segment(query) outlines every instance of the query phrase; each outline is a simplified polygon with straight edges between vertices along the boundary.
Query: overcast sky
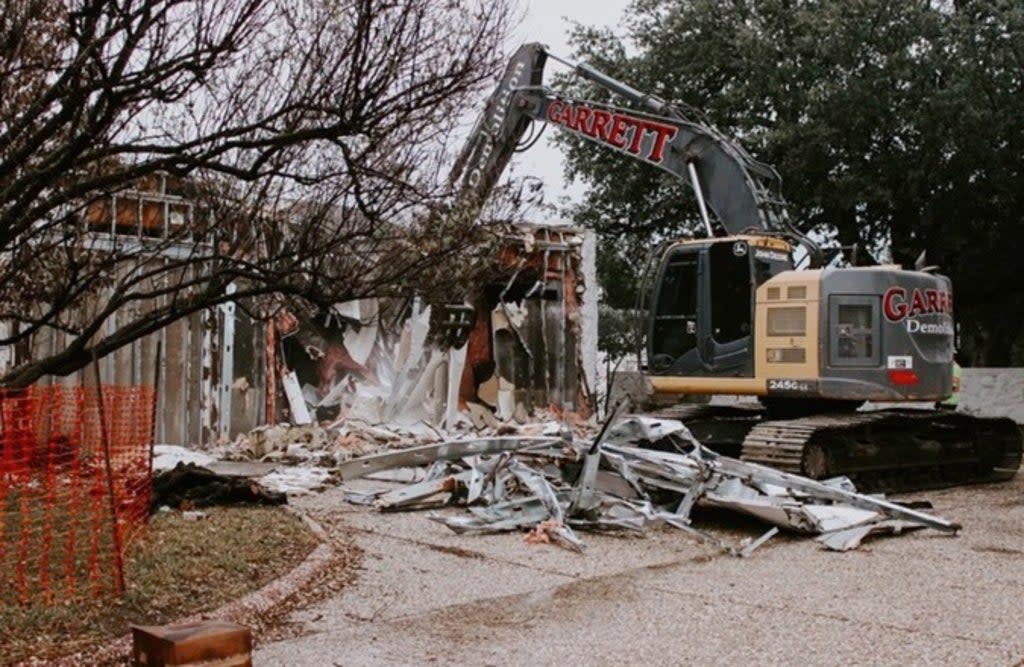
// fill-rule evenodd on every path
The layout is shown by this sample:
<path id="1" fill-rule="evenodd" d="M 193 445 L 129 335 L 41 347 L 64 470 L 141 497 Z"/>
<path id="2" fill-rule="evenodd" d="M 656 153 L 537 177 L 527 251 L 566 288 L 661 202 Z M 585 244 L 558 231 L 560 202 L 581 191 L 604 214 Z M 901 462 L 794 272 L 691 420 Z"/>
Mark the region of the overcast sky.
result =
<path id="1" fill-rule="evenodd" d="M 554 54 L 567 58 L 570 54 L 568 39 L 569 27 L 574 21 L 585 25 L 614 26 L 618 23 L 629 0 L 521 0 L 525 8 L 525 15 L 522 23 L 513 31 L 507 51 L 511 53 L 519 44 L 527 42 L 540 42 L 546 44 Z M 516 155 L 512 161 L 516 176 L 536 176 L 545 182 L 546 200 L 556 202 L 564 195 L 577 200 L 583 191 L 580 185 L 568 186 L 564 183 L 561 153 L 551 140 L 556 131 L 552 128 L 548 128 L 539 142 L 528 151 Z M 546 77 L 562 66 L 548 61 Z"/>

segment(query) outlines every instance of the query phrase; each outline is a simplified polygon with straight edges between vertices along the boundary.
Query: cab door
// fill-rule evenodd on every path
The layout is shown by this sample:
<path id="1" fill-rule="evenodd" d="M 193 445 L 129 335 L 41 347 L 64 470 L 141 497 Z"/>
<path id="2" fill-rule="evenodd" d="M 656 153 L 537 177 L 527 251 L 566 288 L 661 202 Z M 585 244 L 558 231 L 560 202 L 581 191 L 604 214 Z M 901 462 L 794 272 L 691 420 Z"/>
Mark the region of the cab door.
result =
<path id="1" fill-rule="evenodd" d="M 699 325 L 698 310 L 701 283 L 702 251 L 700 246 L 685 246 L 673 249 L 664 261 L 658 273 L 651 305 L 652 316 L 648 332 L 648 361 L 651 372 L 664 375 L 692 375 L 703 366 L 698 349 Z"/>
<path id="2" fill-rule="evenodd" d="M 700 311 L 707 316 L 699 328 L 701 335 L 701 354 L 711 375 L 726 377 L 753 377 L 753 319 L 756 287 L 751 270 L 750 246 L 743 240 L 727 240 L 712 244 L 703 258 L 707 264 L 705 285 L 701 295 Z"/>
<path id="3" fill-rule="evenodd" d="M 660 375 L 686 377 L 753 377 L 753 321 L 755 285 L 748 243 L 742 240 L 726 239 L 710 243 L 689 245 L 673 248 L 663 262 L 658 275 L 652 306 L 651 324 L 648 333 L 648 356 L 650 373 Z"/>

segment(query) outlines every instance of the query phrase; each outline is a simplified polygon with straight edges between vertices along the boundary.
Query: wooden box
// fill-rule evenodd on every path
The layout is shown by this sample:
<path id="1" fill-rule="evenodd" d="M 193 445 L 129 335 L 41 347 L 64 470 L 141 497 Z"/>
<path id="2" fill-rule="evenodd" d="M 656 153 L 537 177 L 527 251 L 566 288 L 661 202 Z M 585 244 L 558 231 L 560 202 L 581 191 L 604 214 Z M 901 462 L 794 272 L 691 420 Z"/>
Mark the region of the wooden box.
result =
<path id="1" fill-rule="evenodd" d="M 133 664 L 137 667 L 170 667 L 179 665 L 214 664 L 218 667 L 251 667 L 251 652 L 252 644 L 250 630 L 244 626 L 218 621 L 203 621 L 197 623 L 161 626 L 132 626 L 133 647 L 132 652 Z"/>

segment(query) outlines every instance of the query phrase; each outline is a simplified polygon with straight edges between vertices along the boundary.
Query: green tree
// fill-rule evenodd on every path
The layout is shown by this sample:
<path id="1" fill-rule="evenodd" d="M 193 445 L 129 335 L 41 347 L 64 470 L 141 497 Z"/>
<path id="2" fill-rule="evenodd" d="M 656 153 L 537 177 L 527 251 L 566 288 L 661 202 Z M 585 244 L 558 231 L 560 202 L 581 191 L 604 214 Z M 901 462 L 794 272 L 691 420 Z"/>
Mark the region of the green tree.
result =
<path id="1" fill-rule="evenodd" d="M 1018 251 L 1022 241 L 1021 210 L 1024 205 L 1024 5 L 1006 0 L 958 1 L 956 12 L 947 17 L 942 44 L 938 52 L 936 93 L 922 113 L 922 131 L 933 137 L 934 154 L 930 160 L 935 186 L 922 197 L 922 229 L 916 236 L 928 250 L 930 260 L 945 269 L 954 280 L 963 346 L 968 362 L 994 366 L 1024 364 L 1024 283 Z"/>
<path id="2" fill-rule="evenodd" d="M 1024 362 L 1021 348 L 1024 289 L 1011 252 L 1021 233 L 1016 219 L 1024 199 L 1020 147 L 1024 125 L 1021 58 L 1024 54 L 1024 10 L 1019 3 L 993 0 L 949 4 L 876 0 L 636 0 L 627 12 L 625 37 L 580 25 L 574 33 L 575 55 L 646 91 L 694 108 L 694 113 L 740 141 L 755 156 L 776 166 L 785 179 L 784 189 L 793 219 L 805 230 L 816 229 L 846 245 L 857 244 L 865 255 L 910 265 L 922 250 L 954 280 L 965 361 L 993 365 Z M 599 230 L 603 246 L 617 247 L 617 255 L 599 266 L 610 306 L 629 306 L 625 286 L 634 287 L 643 253 L 660 239 L 696 230 L 696 208 L 685 185 L 651 169 L 574 138 L 564 136 L 570 175 L 588 183 L 588 197 L 572 211 L 578 221 Z M 574 84 L 576 94 L 601 97 L 589 84 Z"/>

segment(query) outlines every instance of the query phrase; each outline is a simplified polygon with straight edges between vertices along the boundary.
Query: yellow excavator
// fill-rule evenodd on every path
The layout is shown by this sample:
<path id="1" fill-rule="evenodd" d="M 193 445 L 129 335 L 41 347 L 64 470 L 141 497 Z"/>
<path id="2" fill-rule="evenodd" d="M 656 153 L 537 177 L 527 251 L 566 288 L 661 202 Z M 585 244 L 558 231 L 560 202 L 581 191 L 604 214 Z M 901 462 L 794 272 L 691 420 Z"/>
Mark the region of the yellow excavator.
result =
<path id="1" fill-rule="evenodd" d="M 737 395 L 758 397 L 759 407 L 690 407 L 674 410 L 705 444 L 724 453 L 817 478 L 848 475 L 862 488 L 891 490 L 1008 479 L 1016 473 L 1022 458 L 1021 429 L 1009 419 L 984 419 L 953 412 L 904 408 L 858 411 L 864 403 L 929 404 L 947 399 L 952 391 L 955 337 L 952 282 L 938 273 L 895 266 L 822 267 L 819 246 L 790 222 L 778 173 L 711 126 L 689 116 L 677 106 L 637 90 L 585 64 L 574 64 L 553 56 L 540 44 L 525 44 L 514 54 L 451 173 L 459 207 L 479 207 L 533 124 L 549 124 L 670 173 L 691 185 L 707 237 L 674 241 L 657 247 L 641 273 L 637 356 L 656 393 L 675 395 Z M 642 110 L 568 98 L 543 86 L 543 70 L 549 57 Z M 793 260 L 797 254 L 808 267 L 797 271 Z"/>

